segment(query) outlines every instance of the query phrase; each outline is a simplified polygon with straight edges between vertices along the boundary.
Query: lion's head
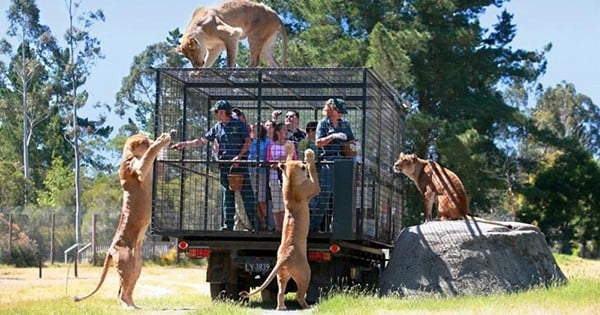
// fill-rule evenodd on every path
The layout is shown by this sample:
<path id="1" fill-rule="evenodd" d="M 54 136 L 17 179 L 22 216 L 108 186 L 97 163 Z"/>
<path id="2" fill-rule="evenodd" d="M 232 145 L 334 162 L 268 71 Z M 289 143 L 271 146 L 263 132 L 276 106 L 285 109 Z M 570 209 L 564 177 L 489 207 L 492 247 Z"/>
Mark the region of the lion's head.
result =
<path id="1" fill-rule="evenodd" d="M 120 178 L 124 178 L 128 172 L 128 169 L 133 160 L 140 159 L 149 148 L 152 145 L 153 141 L 144 134 L 140 133 L 130 137 L 127 139 L 123 148 L 123 158 L 122 162 L 120 166 L 119 173 Z"/>
<path id="2" fill-rule="evenodd" d="M 142 133 L 139 133 L 128 138 L 125 143 L 123 150 L 123 157 L 126 158 L 132 155 L 139 158 L 145 153 L 153 142 L 149 137 Z"/>
<path id="3" fill-rule="evenodd" d="M 394 164 L 393 170 L 397 173 L 401 173 L 410 174 L 414 173 L 414 170 L 415 166 L 419 163 L 415 163 L 417 162 L 419 158 L 414 154 L 408 154 L 400 153 L 400 154 L 397 160 Z"/>
<path id="4" fill-rule="evenodd" d="M 206 47 L 203 43 L 203 41 L 199 41 L 196 37 L 191 34 L 188 34 L 183 37 L 181 44 L 177 47 L 177 51 L 185 56 L 191 63 L 193 67 L 199 68 L 204 66 L 206 56 L 208 51 Z"/>

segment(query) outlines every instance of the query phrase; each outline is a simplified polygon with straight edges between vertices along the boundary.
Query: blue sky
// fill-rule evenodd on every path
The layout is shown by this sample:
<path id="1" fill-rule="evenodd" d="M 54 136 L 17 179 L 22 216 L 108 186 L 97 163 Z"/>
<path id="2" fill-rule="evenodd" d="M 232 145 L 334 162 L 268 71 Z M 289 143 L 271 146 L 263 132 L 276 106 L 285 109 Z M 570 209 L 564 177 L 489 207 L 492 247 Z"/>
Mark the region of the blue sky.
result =
<path id="1" fill-rule="evenodd" d="M 547 54 L 548 66 L 547 73 L 540 79 L 545 88 L 554 86 L 564 81 L 574 83 L 578 92 L 590 96 L 595 104 L 600 104 L 600 42 L 597 35 L 600 31 L 600 0 L 579 0 L 568 2 L 556 0 L 532 1 L 514 0 L 505 4 L 504 8 L 513 13 L 517 31 L 515 38 L 511 45 L 513 49 L 540 50 L 550 41 L 553 45 L 551 52 Z M 100 2 L 87 0 L 82 2 L 80 10 L 89 10 L 102 9 L 107 21 L 98 23 L 92 29 L 93 35 L 99 39 L 106 58 L 99 61 L 88 81 L 86 88 L 90 94 L 90 105 L 98 102 L 112 104 L 122 80 L 128 73 L 134 56 L 142 52 L 148 45 L 166 40 L 168 31 L 178 27 L 184 31 L 194 9 L 199 6 L 210 7 L 219 1 L 177 0 L 166 1 L 152 0 L 104 0 Z M 42 23 L 48 25 L 57 37 L 61 38 L 67 28 L 68 18 L 65 0 L 37 0 Z M 481 20 L 484 25 L 491 25 L 501 11 L 491 6 Z M 4 1 L 0 6 L 0 30 L 6 30 L 6 12 L 10 1 Z M 120 121 L 114 117 L 108 121 L 118 129 Z M 1 31 L 0 37 L 6 37 L 5 31 Z"/>

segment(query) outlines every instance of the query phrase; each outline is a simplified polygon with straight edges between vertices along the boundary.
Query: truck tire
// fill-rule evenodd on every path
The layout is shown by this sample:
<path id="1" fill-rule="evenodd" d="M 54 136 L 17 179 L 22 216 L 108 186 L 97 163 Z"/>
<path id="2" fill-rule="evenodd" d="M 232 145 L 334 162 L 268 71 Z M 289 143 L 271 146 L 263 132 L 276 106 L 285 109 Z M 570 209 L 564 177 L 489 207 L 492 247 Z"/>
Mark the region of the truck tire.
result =
<path id="1" fill-rule="evenodd" d="M 224 300 L 225 298 L 225 287 L 223 284 L 219 283 L 210 283 L 210 291 L 211 299 L 214 300 Z"/>
<path id="2" fill-rule="evenodd" d="M 261 292 L 261 296 L 263 303 L 269 303 L 276 302 L 276 297 L 277 293 L 268 288 L 267 288 L 262 291 Z"/>

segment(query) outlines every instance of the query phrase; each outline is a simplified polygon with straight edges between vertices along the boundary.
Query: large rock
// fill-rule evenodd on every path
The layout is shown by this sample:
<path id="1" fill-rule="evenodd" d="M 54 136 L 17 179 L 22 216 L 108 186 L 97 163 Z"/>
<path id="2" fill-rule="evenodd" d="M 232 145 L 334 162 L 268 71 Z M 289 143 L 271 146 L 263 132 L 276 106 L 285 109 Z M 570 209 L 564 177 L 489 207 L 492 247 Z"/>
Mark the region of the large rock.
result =
<path id="1" fill-rule="evenodd" d="M 512 228 L 485 223 L 459 220 L 460 221 L 436 221 L 404 229 L 399 236 L 389 262 L 379 282 L 379 288 L 381 295 L 396 294 L 400 296 L 430 295 L 441 296 L 449 296 L 465 294 L 482 294 L 515 292 L 530 288 L 549 285 L 555 283 L 565 283 L 567 279 L 557 264 L 540 230 L 532 225 L 513 222 L 507 222 Z"/>

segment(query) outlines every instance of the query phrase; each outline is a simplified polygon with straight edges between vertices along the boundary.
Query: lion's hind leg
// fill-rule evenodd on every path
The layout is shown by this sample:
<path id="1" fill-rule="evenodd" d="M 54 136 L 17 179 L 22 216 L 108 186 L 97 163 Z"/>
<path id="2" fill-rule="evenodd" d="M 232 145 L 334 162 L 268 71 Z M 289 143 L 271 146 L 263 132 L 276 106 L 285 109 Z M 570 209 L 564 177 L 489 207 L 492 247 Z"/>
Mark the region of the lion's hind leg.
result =
<path id="1" fill-rule="evenodd" d="M 134 288 L 141 271 L 141 264 L 138 265 L 136 261 L 137 257 L 137 253 L 134 253 L 130 247 L 126 246 L 117 246 L 116 249 L 118 258 L 115 262 L 115 266 L 118 272 L 120 280 L 120 287 L 118 297 L 119 302 L 123 308 L 140 308 L 135 305 L 132 297 Z M 135 270 L 138 266 L 140 270 Z"/>
<path id="2" fill-rule="evenodd" d="M 299 304 L 300 308 L 304 309 L 308 309 L 310 307 L 306 301 L 306 296 L 308 289 L 310 281 L 311 274 L 310 267 L 307 262 L 303 262 L 300 266 L 297 266 L 293 272 L 292 278 L 293 278 L 297 286 L 296 299 Z"/>
<path id="3" fill-rule="evenodd" d="M 287 271 L 285 267 L 280 270 L 280 271 L 277 276 L 278 287 L 277 302 L 277 310 L 286 310 L 285 301 L 285 293 L 287 285 L 291 277 L 290 273 Z"/>

